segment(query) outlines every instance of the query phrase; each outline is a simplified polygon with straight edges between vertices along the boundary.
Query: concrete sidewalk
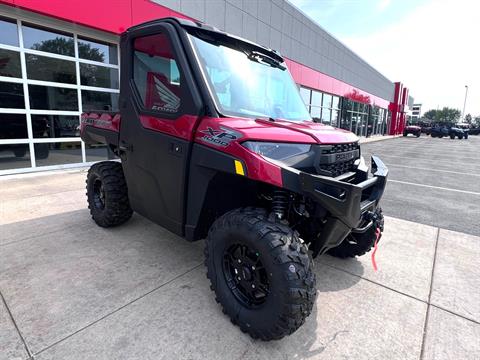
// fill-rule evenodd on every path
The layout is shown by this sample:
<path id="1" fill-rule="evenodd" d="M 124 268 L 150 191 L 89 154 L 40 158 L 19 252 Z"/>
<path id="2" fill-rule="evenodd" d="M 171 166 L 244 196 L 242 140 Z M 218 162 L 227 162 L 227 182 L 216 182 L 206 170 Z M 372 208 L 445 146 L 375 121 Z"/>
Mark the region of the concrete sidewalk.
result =
<path id="1" fill-rule="evenodd" d="M 203 268 L 203 242 L 188 243 L 137 215 L 124 225 L 110 230 L 97 227 L 90 218 L 85 203 L 85 171 L 77 172 L 59 172 L 53 175 L 16 177 L 0 181 L 0 359 L 117 359 L 480 359 L 480 238 L 398 219 L 386 217 L 386 229 L 377 253 L 378 272 L 373 271 L 369 256 L 345 261 L 326 256 L 316 260 L 318 296 L 313 313 L 296 333 L 279 341 L 269 342 L 254 341 L 232 325 L 215 301 Z"/>

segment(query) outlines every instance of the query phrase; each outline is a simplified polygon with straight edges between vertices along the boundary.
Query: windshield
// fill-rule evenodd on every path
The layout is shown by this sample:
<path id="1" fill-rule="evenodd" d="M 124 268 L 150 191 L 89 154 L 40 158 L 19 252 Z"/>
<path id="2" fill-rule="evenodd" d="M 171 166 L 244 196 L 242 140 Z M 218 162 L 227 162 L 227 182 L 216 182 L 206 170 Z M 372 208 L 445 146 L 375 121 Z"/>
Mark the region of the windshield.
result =
<path id="1" fill-rule="evenodd" d="M 300 96 L 297 88 L 284 64 L 279 63 L 266 55 L 253 51 L 249 51 L 247 47 L 241 50 L 234 49 L 225 45 L 208 42 L 193 35 L 189 35 L 193 43 L 209 87 L 219 111 L 225 115 L 249 117 L 264 117 L 294 121 L 311 121 L 311 118 Z"/>

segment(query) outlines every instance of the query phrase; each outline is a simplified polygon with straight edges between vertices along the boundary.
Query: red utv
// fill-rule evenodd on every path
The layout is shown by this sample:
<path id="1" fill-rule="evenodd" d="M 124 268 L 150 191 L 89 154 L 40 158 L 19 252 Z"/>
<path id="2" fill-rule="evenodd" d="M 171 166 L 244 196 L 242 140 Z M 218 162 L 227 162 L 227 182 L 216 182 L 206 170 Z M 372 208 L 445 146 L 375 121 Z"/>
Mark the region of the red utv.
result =
<path id="1" fill-rule="evenodd" d="M 411 125 L 407 125 L 404 129 L 403 134 L 404 137 L 408 136 L 408 134 L 411 134 L 417 136 L 415 137 L 420 137 L 422 129 L 420 126 Z"/>
<path id="2" fill-rule="evenodd" d="M 361 155 L 357 137 L 350 132 L 313 123 L 281 56 L 274 51 L 199 23 L 169 18 L 150 22 L 130 28 L 121 36 L 121 89 L 118 112 L 99 112 L 82 115 L 81 137 L 87 143 L 105 142 L 120 160 L 95 163 L 88 172 L 87 182 L 88 203 L 93 220 L 102 227 L 116 226 L 127 221 L 135 211 L 189 241 L 206 239 L 205 249 L 207 273 L 217 300 L 235 324 L 255 338 L 266 340 L 281 338 L 300 327 L 312 310 L 316 294 L 312 257 L 328 252 L 334 256 L 349 257 L 366 254 L 378 239 L 383 229 L 383 216 L 378 206 L 386 184 L 388 170 L 377 157 L 372 157 L 372 178 Z"/>

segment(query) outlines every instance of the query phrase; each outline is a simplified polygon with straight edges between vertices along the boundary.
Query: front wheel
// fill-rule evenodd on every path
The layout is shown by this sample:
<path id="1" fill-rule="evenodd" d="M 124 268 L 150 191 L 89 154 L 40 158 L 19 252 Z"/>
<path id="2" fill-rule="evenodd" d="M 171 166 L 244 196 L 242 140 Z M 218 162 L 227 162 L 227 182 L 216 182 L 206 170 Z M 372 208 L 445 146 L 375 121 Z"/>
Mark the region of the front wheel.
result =
<path id="1" fill-rule="evenodd" d="M 101 227 L 110 227 L 119 225 L 129 220 L 133 213 L 129 203 L 127 187 L 124 176 L 121 163 L 110 161 L 104 161 L 92 165 L 89 169 L 86 182 L 88 206 L 93 220 Z"/>
<path id="2" fill-rule="evenodd" d="M 377 231 L 383 232 L 384 220 L 381 208 L 378 208 L 375 213 L 375 218 L 371 227 L 365 233 L 350 233 L 344 241 L 338 246 L 329 250 L 327 254 L 340 258 L 352 258 L 356 256 L 361 256 L 367 253 L 374 247 L 377 236 Z"/>
<path id="3" fill-rule="evenodd" d="M 296 331 L 303 323 L 312 310 L 316 295 L 315 284 L 315 275 L 313 271 L 313 261 L 305 244 L 299 239 L 298 234 L 286 225 L 270 221 L 265 210 L 253 208 L 245 208 L 231 211 L 216 220 L 209 231 L 205 248 L 207 275 L 211 282 L 211 289 L 216 293 L 216 301 L 222 305 L 223 310 L 240 329 L 252 337 L 267 340 L 279 339 Z"/>
<path id="4" fill-rule="evenodd" d="M 416 135 L 417 138 L 420 137 L 421 133 L 419 131 Z"/>
<path id="5" fill-rule="evenodd" d="M 461 134 L 459 134 L 458 137 L 459 140 L 463 139 L 463 135 Z"/>
<path id="6" fill-rule="evenodd" d="M 451 139 L 455 139 L 455 135 L 453 134 L 451 134 L 450 137 Z"/>

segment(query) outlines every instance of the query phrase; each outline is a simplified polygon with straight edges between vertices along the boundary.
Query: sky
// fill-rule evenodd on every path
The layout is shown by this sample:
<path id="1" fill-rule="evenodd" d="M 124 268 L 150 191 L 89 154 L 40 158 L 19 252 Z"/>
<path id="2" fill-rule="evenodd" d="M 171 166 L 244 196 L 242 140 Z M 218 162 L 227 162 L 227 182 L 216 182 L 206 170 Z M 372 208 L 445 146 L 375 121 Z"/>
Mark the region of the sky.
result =
<path id="1" fill-rule="evenodd" d="M 331 34 L 346 45 L 393 82 L 400 81 L 410 89 L 410 95 L 414 97 L 416 103 L 423 103 L 422 112 L 439 107 L 448 106 L 463 110 L 465 94 L 465 85 L 469 85 L 465 113 L 480 116 L 480 1 L 468 0 L 289 0 Z"/>

